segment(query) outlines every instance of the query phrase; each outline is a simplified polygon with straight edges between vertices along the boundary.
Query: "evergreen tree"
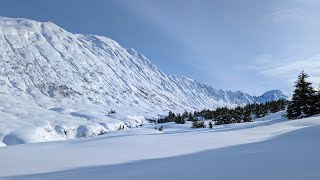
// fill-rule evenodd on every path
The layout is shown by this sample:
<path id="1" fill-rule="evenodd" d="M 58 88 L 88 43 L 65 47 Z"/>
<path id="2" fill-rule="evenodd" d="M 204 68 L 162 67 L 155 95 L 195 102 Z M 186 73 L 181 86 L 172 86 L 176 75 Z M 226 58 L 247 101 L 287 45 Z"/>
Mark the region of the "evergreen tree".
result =
<path id="1" fill-rule="evenodd" d="M 320 114 L 320 86 L 318 90 L 316 93 L 315 101 L 314 106 L 315 112 L 316 114 Z"/>
<path id="2" fill-rule="evenodd" d="M 255 104 L 254 111 L 255 117 L 257 118 L 261 118 L 267 115 L 268 113 L 266 106 L 268 105 L 264 104 Z"/>
<path id="3" fill-rule="evenodd" d="M 175 123 L 180 124 L 185 124 L 185 120 L 183 115 L 182 117 L 180 114 L 178 114 L 175 119 Z"/>
<path id="4" fill-rule="evenodd" d="M 239 106 L 237 107 L 233 110 L 232 117 L 233 115 L 233 122 L 236 123 L 241 123 L 243 119 L 244 115 L 244 108 Z"/>
<path id="5" fill-rule="evenodd" d="M 185 118 L 188 118 L 188 114 L 189 115 L 187 111 L 184 111 L 183 115 L 181 115 Z"/>
<path id="6" fill-rule="evenodd" d="M 224 124 L 228 124 L 232 123 L 231 110 L 230 110 L 226 107 L 222 107 L 224 108 L 217 108 L 215 112 L 215 124 L 218 125 Z"/>
<path id="7" fill-rule="evenodd" d="M 280 112 L 282 110 L 285 110 L 287 104 L 289 104 L 289 101 L 284 99 L 280 100 L 279 101 Z"/>
<path id="8" fill-rule="evenodd" d="M 243 122 L 251 122 L 252 121 L 251 112 L 251 111 L 249 107 L 245 107 L 243 111 Z"/>
<path id="9" fill-rule="evenodd" d="M 204 122 L 202 121 L 196 120 L 194 121 L 193 122 L 191 128 L 205 128 L 206 126 Z"/>
<path id="10" fill-rule="evenodd" d="M 170 122 L 174 121 L 176 116 L 175 115 L 172 111 L 169 111 L 167 118 Z"/>
<path id="11" fill-rule="evenodd" d="M 190 112 L 189 114 L 188 121 L 194 121 L 194 118 L 192 114 Z"/>
<path id="12" fill-rule="evenodd" d="M 306 80 L 309 76 L 304 72 L 302 70 L 302 73 L 300 73 L 296 82 L 295 87 L 294 93 L 291 101 L 287 109 L 287 114 L 286 116 L 290 119 L 294 119 L 306 117 L 310 116 L 316 113 L 314 107 L 315 92 L 311 85 L 311 83 Z"/>

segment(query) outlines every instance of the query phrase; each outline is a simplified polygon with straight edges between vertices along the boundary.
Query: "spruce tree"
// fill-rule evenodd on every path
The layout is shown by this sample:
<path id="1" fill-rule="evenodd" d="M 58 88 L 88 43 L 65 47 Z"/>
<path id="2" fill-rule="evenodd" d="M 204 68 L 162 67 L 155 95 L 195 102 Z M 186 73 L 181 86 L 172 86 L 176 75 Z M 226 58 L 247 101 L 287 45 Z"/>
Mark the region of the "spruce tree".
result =
<path id="1" fill-rule="evenodd" d="M 252 120 L 251 116 L 251 112 L 249 106 L 247 107 L 245 107 L 243 113 L 243 122 L 251 122 Z"/>
<path id="2" fill-rule="evenodd" d="M 185 120 L 183 115 L 182 117 L 179 113 L 175 118 L 175 123 L 180 124 L 185 124 Z"/>
<path id="3" fill-rule="evenodd" d="M 188 118 L 188 112 L 186 111 L 185 110 L 182 116 L 185 118 Z"/>
<path id="4" fill-rule="evenodd" d="M 189 114 L 188 121 L 194 121 L 194 117 L 190 112 Z"/>
<path id="5" fill-rule="evenodd" d="M 239 106 L 237 107 L 233 110 L 232 116 L 234 121 L 234 123 L 241 123 L 244 117 L 244 108 Z"/>
<path id="6" fill-rule="evenodd" d="M 316 93 L 315 103 L 314 104 L 315 114 L 320 114 L 320 86 L 318 90 Z"/>
<path id="7" fill-rule="evenodd" d="M 169 111 L 167 118 L 170 122 L 174 121 L 176 117 L 175 114 L 171 111 Z"/>
<path id="8" fill-rule="evenodd" d="M 292 99 L 287 109 L 287 117 L 290 119 L 294 119 L 306 117 L 313 115 L 315 112 L 314 106 L 315 92 L 311 85 L 311 83 L 306 80 L 309 76 L 304 72 L 302 71 L 299 75 L 295 85 L 294 95 L 293 93 Z"/>

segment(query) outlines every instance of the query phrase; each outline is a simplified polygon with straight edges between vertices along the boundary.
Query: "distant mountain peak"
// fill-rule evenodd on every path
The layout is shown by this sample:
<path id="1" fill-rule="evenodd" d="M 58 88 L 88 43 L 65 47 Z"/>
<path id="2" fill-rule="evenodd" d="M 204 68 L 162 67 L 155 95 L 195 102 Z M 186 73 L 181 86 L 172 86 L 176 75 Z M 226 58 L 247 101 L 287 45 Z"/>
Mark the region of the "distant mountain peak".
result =
<path id="1" fill-rule="evenodd" d="M 270 101 L 282 99 L 288 99 L 288 96 L 284 94 L 281 90 L 272 90 L 265 92 L 265 93 L 258 97 L 254 97 L 256 98 L 256 102 L 263 103 Z"/>

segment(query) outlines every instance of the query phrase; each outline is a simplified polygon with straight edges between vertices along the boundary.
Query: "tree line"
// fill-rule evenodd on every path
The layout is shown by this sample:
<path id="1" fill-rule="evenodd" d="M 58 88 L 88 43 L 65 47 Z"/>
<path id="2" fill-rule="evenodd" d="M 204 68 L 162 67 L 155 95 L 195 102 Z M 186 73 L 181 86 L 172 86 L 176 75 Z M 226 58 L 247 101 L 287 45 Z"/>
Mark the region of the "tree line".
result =
<path id="1" fill-rule="evenodd" d="M 205 124 L 200 122 L 203 120 L 212 120 L 213 124 L 217 125 L 234 123 L 251 122 L 253 118 L 261 118 L 271 113 L 274 113 L 285 109 L 286 105 L 289 101 L 282 99 L 278 100 L 264 103 L 259 103 L 249 104 L 245 106 L 238 106 L 234 108 L 224 107 L 220 107 L 214 110 L 205 109 L 201 111 L 188 112 L 186 111 L 182 114 L 176 114 L 169 110 L 169 115 L 163 118 L 160 118 L 156 121 L 159 123 L 174 122 L 178 124 L 183 124 L 187 121 L 192 121 L 193 125 L 192 126 L 196 128 L 201 127 L 205 127 Z M 211 127 L 210 123 L 208 127 Z"/>
<path id="2" fill-rule="evenodd" d="M 178 124 L 183 124 L 187 121 L 192 121 L 192 128 L 203 128 L 207 126 L 202 120 L 211 120 L 208 125 L 211 129 L 213 124 L 216 125 L 236 123 L 251 122 L 252 119 L 265 117 L 267 115 L 271 113 L 275 113 L 281 111 L 286 110 L 285 116 L 289 119 L 297 119 L 311 116 L 316 114 L 320 114 L 320 86 L 318 90 L 316 90 L 313 88 L 311 83 L 307 81 L 308 75 L 303 71 L 298 75 L 298 79 L 295 83 L 295 89 L 291 101 L 283 99 L 268 102 L 264 103 L 256 103 L 250 104 L 243 106 L 238 106 L 234 108 L 224 107 L 220 107 L 214 110 L 205 109 L 201 111 L 188 112 L 186 111 L 182 114 L 176 114 L 170 111 L 166 117 L 157 119 L 157 123 L 161 123 L 174 122 Z"/>

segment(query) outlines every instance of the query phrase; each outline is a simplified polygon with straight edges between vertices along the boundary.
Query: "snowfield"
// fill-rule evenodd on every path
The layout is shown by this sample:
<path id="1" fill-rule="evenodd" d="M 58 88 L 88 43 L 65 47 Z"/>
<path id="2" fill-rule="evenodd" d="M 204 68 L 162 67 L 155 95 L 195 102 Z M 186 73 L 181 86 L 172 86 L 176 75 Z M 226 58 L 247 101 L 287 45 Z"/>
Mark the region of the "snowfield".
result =
<path id="1" fill-rule="evenodd" d="M 320 117 L 313 117 L 297 120 L 288 120 L 281 117 L 283 111 L 249 123 L 234 124 L 214 126 L 214 128 L 190 129 L 190 123 L 182 125 L 171 123 L 164 124 L 164 128 L 162 132 L 153 129 L 159 125 L 150 124 L 137 128 L 127 129 L 95 137 L 62 141 L 17 145 L 0 148 L 0 179 L 139 179 L 234 179 L 259 180 L 282 179 L 307 179 L 316 180 L 320 179 L 320 145 L 319 141 L 320 133 Z"/>

